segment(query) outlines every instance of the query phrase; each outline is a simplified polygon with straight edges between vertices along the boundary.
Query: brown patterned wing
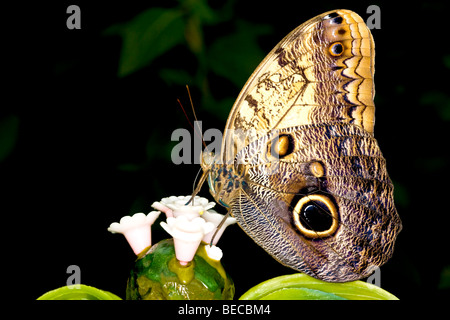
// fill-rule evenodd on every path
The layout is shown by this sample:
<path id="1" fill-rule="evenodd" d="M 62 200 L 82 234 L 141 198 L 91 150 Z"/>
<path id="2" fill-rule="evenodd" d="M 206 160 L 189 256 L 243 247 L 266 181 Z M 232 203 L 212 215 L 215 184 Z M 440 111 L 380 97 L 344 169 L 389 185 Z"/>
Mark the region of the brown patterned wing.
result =
<path id="1" fill-rule="evenodd" d="M 393 201 L 393 185 L 387 173 L 385 161 L 373 134 L 374 126 L 374 43 L 368 28 L 356 13 L 346 10 L 337 10 L 322 14 L 302 24 L 281 41 L 263 61 L 247 82 L 234 105 L 227 123 L 221 154 L 208 166 L 204 166 L 212 193 L 218 202 L 227 206 L 241 227 L 258 244 L 282 264 L 326 281 L 340 282 L 356 280 L 369 275 L 392 256 L 394 244 L 402 225 Z"/>
<path id="2" fill-rule="evenodd" d="M 372 134 L 374 129 L 374 86 L 373 82 L 374 68 L 374 43 L 371 33 L 360 16 L 350 10 L 337 10 L 322 14 L 302 24 L 285 37 L 266 57 L 251 76 L 242 90 L 233 107 L 227 122 L 222 153 L 224 161 L 233 159 L 237 152 L 253 140 L 265 134 L 268 130 L 288 128 L 300 125 L 343 122 L 356 124 Z M 244 136 L 235 132 L 246 132 Z M 249 134 L 250 129 L 253 133 Z"/>

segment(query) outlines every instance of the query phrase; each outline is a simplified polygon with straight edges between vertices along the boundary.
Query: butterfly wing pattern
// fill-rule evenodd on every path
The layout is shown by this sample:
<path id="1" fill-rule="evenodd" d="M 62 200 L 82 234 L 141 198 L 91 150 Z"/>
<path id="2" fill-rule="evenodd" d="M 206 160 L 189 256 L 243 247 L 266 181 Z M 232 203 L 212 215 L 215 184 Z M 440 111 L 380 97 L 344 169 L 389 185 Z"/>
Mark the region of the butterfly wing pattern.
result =
<path id="1" fill-rule="evenodd" d="M 203 167 L 207 173 L 211 192 L 217 201 L 227 207 L 245 232 L 280 263 L 317 278 L 332 282 L 346 282 L 366 277 L 391 257 L 396 237 L 402 227 L 393 200 L 393 185 L 387 173 L 385 160 L 374 137 L 374 42 L 370 31 L 360 16 L 350 10 L 335 10 L 320 15 L 299 26 L 288 35 L 268 54 L 248 80 L 237 99 L 227 121 L 221 153 Z"/>

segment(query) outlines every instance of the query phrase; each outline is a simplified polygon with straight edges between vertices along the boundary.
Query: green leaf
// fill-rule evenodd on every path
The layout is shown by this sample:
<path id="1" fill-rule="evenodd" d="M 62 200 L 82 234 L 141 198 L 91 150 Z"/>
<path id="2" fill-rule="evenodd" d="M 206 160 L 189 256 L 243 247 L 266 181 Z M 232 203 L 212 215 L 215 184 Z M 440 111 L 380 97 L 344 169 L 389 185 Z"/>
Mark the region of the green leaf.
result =
<path id="1" fill-rule="evenodd" d="M 434 90 L 423 93 L 421 97 L 419 102 L 420 104 L 434 107 L 441 119 L 445 121 L 450 121 L 450 96 L 446 93 Z"/>
<path id="2" fill-rule="evenodd" d="M 403 207 L 407 207 L 410 202 L 410 198 L 408 193 L 408 189 L 405 185 L 398 181 L 393 181 L 394 185 L 394 197 L 396 204 L 397 204 Z"/>
<path id="3" fill-rule="evenodd" d="M 187 21 L 185 27 L 185 37 L 188 45 L 191 51 L 195 54 L 201 54 L 204 49 L 204 45 L 202 27 L 200 19 L 196 16 L 191 16 Z"/>
<path id="4" fill-rule="evenodd" d="M 186 70 L 180 69 L 170 69 L 166 68 L 161 70 L 159 74 L 160 76 L 167 84 L 172 85 L 174 84 L 179 85 L 185 85 L 192 82 L 193 77 Z"/>
<path id="5" fill-rule="evenodd" d="M 305 300 L 348 300 L 331 293 L 324 292 L 319 290 L 304 288 L 283 288 L 272 292 L 270 292 L 258 300 L 300 300 L 298 299 Z"/>
<path id="6" fill-rule="evenodd" d="M 18 134 L 19 120 L 18 116 L 10 115 L 0 120 L 0 162 L 4 160 L 11 152 L 15 146 Z"/>
<path id="7" fill-rule="evenodd" d="M 155 148 L 155 145 L 157 145 L 166 138 L 160 131 L 156 131 L 151 134 L 148 140 L 146 146 L 146 155 L 148 160 L 152 161 L 156 159 L 161 159 L 165 161 L 171 161 L 171 154 L 172 150 L 178 142 L 176 141 L 169 141 L 160 148 Z"/>
<path id="8" fill-rule="evenodd" d="M 232 11 L 230 10 L 226 11 L 226 9 L 229 7 L 225 5 L 220 11 L 213 10 L 209 5 L 208 0 L 179 0 L 178 2 L 181 4 L 182 8 L 190 13 L 190 16 L 193 16 L 201 20 L 202 23 L 215 24 L 223 20 L 221 17 L 224 13 L 224 8 L 226 12 Z"/>
<path id="9" fill-rule="evenodd" d="M 211 45 L 207 53 L 207 57 L 210 68 L 217 74 L 228 79 L 238 87 L 242 87 L 245 82 L 249 77 L 260 61 L 264 58 L 265 54 L 258 45 L 257 38 L 261 35 L 267 34 L 271 31 L 271 27 L 267 25 L 254 25 L 238 21 L 237 24 L 237 31 L 230 35 L 219 38 Z"/>
<path id="10" fill-rule="evenodd" d="M 106 30 L 106 34 L 120 34 L 123 39 L 123 43 L 119 63 L 118 76 L 122 77 L 134 72 L 151 63 L 153 60 L 184 41 L 184 34 L 185 24 L 183 20 L 183 12 L 178 9 L 152 8 L 143 12 L 127 23 L 119 25 L 115 25 Z"/>
<path id="11" fill-rule="evenodd" d="M 202 98 L 202 105 L 205 110 L 207 110 L 218 117 L 218 119 L 222 119 L 225 122 L 228 117 L 231 109 L 235 100 L 235 97 L 225 98 L 221 100 L 216 100 L 211 96 L 204 95 Z"/>
<path id="12" fill-rule="evenodd" d="M 450 265 L 445 267 L 444 267 L 441 273 L 440 278 L 438 289 L 450 289 Z"/>
<path id="13" fill-rule="evenodd" d="M 250 289 L 239 298 L 242 300 L 264 300 L 268 299 L 275 300 L 315 300 L 319 299 L 330 300 L 341 300 L 345 299 L 352 300 L 398 300 L 395 296 L 384 290 L 374 285 L 361 281 L 356 281 L 344 283 L 331 283 L 322 281 L 311 277 L 301 273 L 288 275 L 277 277 L 261 283 Z"/>
<path id="14" fill-rule="evenodd" d="M 445 64 L 446 68 L 449 68 L 450 70 L 450 55 L 445 55 L 443 58 L 444 66 Z"/>
<path id="15" fill-rule="evenodd" d="M 89 286 L 80 284 L 80 285 L 65 286 L 48 292 L 36 299 L 38 300 L 122 300 L 120 297 L 107 291 L 105 291 Z"/>

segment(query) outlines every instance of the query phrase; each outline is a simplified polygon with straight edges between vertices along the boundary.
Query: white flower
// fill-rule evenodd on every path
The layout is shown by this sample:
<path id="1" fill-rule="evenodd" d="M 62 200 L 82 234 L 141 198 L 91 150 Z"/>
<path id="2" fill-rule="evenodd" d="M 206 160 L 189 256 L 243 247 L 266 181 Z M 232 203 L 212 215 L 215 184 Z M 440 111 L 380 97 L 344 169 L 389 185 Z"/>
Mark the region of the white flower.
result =
<path id="1" fill-rule="evenodd" d="M 205 245 L 205 249 L 207 254 L 209 258 L 216 261 L 220 261 L 223 256 L 223 254 L 222 250 L 218 247 L 214 245 L 210 246 L 211 245 Z"/>
<path id="2" fill-rule="evenodd" d="M 167 223 L 161 221 L 161 225 L 174 239 L 174 243 L 176 256 L 182 265 L 188 264 L 194 257 L 200 243 L 205 234 L 210 232 L 215 226 L 211 223 L 206 221 L 200 217 L 196 217 L 190 220 L 186 216 L 182 215 L 177 217 L 171 217 L 167 218 Z"/>
<path id="3" fill-rule="evenodd" d="M 172 217 L 173 217 L 173 210 L 159 202 L 155 202 L 150 206 L 153 207 L 155 209 L 165 213 L 167 218 Z"/>
<path id="4" fill-rule="evenodd" d="M 195 196 L 193 200 L 187 205 L 192 196 L 169 196 L 171 197 L 164 198 L 159 202 L 153 202 L 152 207 L 165 213 L 166 213 L 167 218 L 172 217 L 177 217 L 181 215 L 187 216 L 189 220 L 191 220 L 203 214 L 207 210 L 215 206 L 215 202 L 209 202 L 209 200 L 203 197 Z"/>
<path id="5" fill-rule="evenodd" d="M 214 224 L 214 228 L 212 231 L 205 235 L 202 241 L 209 244 L 211 242 L 211 238 L 216 234 L 213 240 L 213 245 L 216 245 L 218 241 L 222 235 L 226 227 L 232 224 L 236 223 L 236 219 L 232 217 L 228 217 L 224 222 L 220 229 L 216 233 L 217 228 L 221 221 L 224 219 L 225 215 L 220 214 L 216 212 L 213 210 L 207 210 L 202 216 L 202 218 L 209 222 L 211 222 Z"/>
<path id="6" fill-rule="evenodd" d="M 111 224 L 107 231 L 114 233 L 120 233 L 124 235 L 136 255 L 137 255 L 143 250 L 151 245 L 151 226 L 158 217 L 160 213 L 159 211 L 153 211 L 146 215 L 143 213 L 137 213 L 132 216 L 125 216 L 120 219 L 120 223 L 115 222 Z"/>

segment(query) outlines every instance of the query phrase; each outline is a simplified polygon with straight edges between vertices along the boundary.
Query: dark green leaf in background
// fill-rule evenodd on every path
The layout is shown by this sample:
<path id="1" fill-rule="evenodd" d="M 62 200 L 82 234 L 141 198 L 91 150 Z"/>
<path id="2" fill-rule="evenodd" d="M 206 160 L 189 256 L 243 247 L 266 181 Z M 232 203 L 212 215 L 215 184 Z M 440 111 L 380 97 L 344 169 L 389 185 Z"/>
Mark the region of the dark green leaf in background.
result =
<path id="1" fill-rule="evenodd" d="M 393 181 L 394 185 L 394 195 L 395 203 L 400 206 L 405 207 L 410 203 L 410 198 L 406 186 L 398 181 Z"/>
<path id="2" fill-rule="evenodd" d="M 207 54 L 209 65 L 212 71 L 221 76 L 230 80 L 238 87 L 242 87 L 254 70 L 259 62 L 264 58 L 265 54 L 262 50 L 257 42 L 257 37 L 263 35 L 270 33 L 272 29 L 269 25 L 256 25 L 247 23 L 243 21 L 237 21 L 237 32 L 231 33 L 230 35 L 219 38 L 210 47 Z"/>
<path id="3" fill-rule="evenodd" d="M 4 160 L 12 151 L 16 143 L 18 132 L 19 122 L 19 118 L 13 115 L 10 115 L 0 120 L 0 162 Z"/>
<path id="4" fill-rule="evenodd" d="M 445 55 L 443 58 L 444 64 L 449 70 L 450 68 L 450 55 Z"/>
<path id="5" fill-rule="evenodd" d="M 439 287 L 441 289 L 450 289 L 450 265 L 445 267 L 444 267 L 442 271 L 440 276 Z"/>
<path id="6" fill-rule="evenodd" d="M 437 112 L 440 117 L 441 118 L 446 121 L 450 121 L 450 97 L 447 93 L 438 91 L 433 91 L 425 92 L 422 96 L 420 100 L 420 104 L 433 107 Z"/>
<path id="7" fill-rule="evenodd" d="M 191 83 L 192 79 L 192 75 L 191 75 L 185 70 L 181 69 L 177 69 L 165 68 L 160 71 L 160 77 L 169 85 L 173 85 L 173 84 L 181 86 Z"/>
<path id="8" fill-rule="evenodd" d="M 108 34 L 118 34 L 122 36 L 123 42 L 119 63 L 118 76 L 123 77 L 149 64 L 156 58 L 185 40 L 184 35 L 185 26 L 182 17 L 182 12 L 177 9 L 152 8 L 143 12 L 127 23 L 110 27 L 106 32 Z"/>

